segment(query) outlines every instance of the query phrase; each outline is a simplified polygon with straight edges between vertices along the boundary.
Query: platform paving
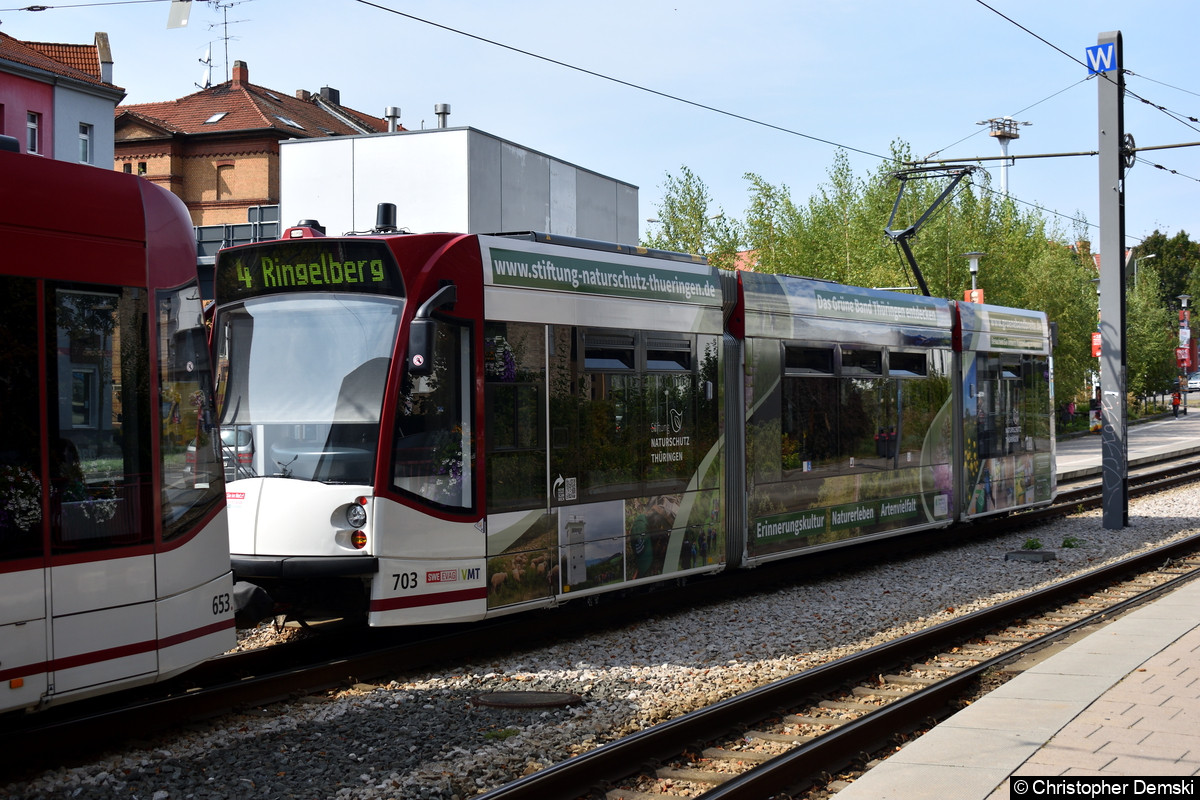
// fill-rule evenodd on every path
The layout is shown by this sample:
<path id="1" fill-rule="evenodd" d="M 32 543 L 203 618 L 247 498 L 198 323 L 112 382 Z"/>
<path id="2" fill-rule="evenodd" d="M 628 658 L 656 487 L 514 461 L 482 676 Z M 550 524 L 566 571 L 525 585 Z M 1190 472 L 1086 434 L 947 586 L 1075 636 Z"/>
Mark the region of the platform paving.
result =
<path id="1" fill-rule="evenodd" d="M 1038 663 L 913 741 L 835 795 L 840 800 L 1010 800 L 1010 781 L 1025 776 L 1200 776 L 1200 581 L 1194 581 L 1101 627 Z"/>

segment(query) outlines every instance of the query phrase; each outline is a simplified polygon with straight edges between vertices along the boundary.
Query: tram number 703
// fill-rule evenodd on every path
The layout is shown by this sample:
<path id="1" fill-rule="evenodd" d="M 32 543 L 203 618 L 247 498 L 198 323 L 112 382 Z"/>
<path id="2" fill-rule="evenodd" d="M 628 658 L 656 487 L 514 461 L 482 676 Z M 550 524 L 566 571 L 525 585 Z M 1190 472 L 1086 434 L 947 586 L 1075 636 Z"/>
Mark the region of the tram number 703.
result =
<path id="1" fill-rule="evenodd" d="M 393 591 L 405 590 L 418 588 L 418 576 L 415 571 L 405 573 L 391 574 L 394 581 Z"/>

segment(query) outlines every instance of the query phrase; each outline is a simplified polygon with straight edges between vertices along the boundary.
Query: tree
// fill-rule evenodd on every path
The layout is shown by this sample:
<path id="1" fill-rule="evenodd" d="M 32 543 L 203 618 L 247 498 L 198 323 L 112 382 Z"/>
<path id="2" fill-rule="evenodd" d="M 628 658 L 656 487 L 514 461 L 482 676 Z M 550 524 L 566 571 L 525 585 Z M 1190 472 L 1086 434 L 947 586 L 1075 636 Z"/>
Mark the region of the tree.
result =
<path id="1" fill-rule="evenodd" d="M 711 211 L 712 202 L 705 184 L 684 166 L 680 178 L 668 177 L 657 234 L 646 239 L 647 246 L 704 253 L 718 266 L 731 267 L 733 254 L 742 243 L 756 252 L 759 270 L 805 276 L 870 287 L 909 287 L 917 283 L 901 250 L 883 234 L 900 190 L 896 170 L 913 159 L 906 143 L 893 142 L 890 158 L 863 178 L 855 174 L 845 151 L 836 152 L 825 181 L 804 203 L 793 198 L 787 186 L 771 184 L 758 174 L 746 174 L 750 197 L 745 221 L 738 223 Z M 1090 347 L 1097 320 L 1096 269 L 1089 252 L 1066 245 L 1087 238 L 1084 220 L 1070 236 L 1052 226 L 1037 209 L 1024 210 L 1011 199 L 992 190 L 988 173 L 978 170 L 935 210 L 909 243 L 932 296 L 956 299 L 972 284 L 966 252 L 981 252 L 979 282 L 988 303 L 1045 311 L 1056 328 L 1055 379 L 1058 401 L 1081 395 L 1096 366 Z M 1182 233 L 1170 238 L 1156 231 L 1134 254 L 1156 254 L 1140 263 L 1138 289 L 1130 288 L 1127 337 L 1128 385 L 1131 392 L 1152 392 L 1162 387 L 1166 340 L 1161 317 L 1184 290 L 1200 299 L 1200 247 Z M 925 214 L 944 187 L 943 178 L 908 181 L 892 228 L 903 229 Z"/>
<path id="2" fill-rule="evenodd" d="M 1174 349 L 1177 342 L 1177 333 L 1170 309 L 1161 302 L 1161 279 L 1152 261 L 1140 266 L 1138 284 L 1127 293 L 1126 328 L 1127 392 L 1138 396 L 1169 391 L 1176 372 Z"/>
<path id="3" fill-rule="evenodd" d="M 1200 263 L 1200 244 L 1191 241 L 1187 233 L 1182 231 L 1169 238 L 1157 229 L 1132 251 L 1127 283 L 1140 282 L 1141 272 L 1149 266 L 1156 268 L 1159 280 L 1158 295 L 1163 308 L 1176 303 L 1179 294 L 1195 294 L 1200 287 L 1195 277 L 1196 268 Z"/>
<path id="4" fill-rule="evenodd" d="M 680 178 L 667 174 L 663 198 L 658 208 L 655 231 L 643 238 L 643 245 L 647 247 L 707 256 L 714 265 L 729 269 L 733 268 L 741 243 L 740 226 L 733 220 L 728 218 L 719 207 L 715 213 L 709 212 L 712 202 L 707 185 L 687 167 L 683 165 Z"/>

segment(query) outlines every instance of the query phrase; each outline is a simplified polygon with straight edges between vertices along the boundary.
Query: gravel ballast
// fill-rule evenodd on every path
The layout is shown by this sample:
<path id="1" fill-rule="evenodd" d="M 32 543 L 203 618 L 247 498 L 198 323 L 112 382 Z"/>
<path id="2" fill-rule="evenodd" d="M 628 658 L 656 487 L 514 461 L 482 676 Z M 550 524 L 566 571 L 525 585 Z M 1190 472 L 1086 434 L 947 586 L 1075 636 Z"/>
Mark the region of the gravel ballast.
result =
<path id="1" fill-rule="evenodd" d="M 617 738 L 788 675 L 998 602 L 1014 595 L 1200 530 L 1200 493 L 1184 487 L 1130 502 L 1129 528 L 1104 531 L 1100 511 L 1082 513 L 1030 530 L 967 544 L 848 576 L 839 576 L 685 613 L 652 618 L 582 640 L 514 654 L 494 662 L 462 664 L 451 671 L 421 674 L 382 685 L 360 685 L 335 694 L 268 706 L 156 739 L 151 745 L 127 744 L 122 751 L 83 765 L 47 770 L 27 780 L 0 785 L 2 798 L 141 798 L 145 800 L 182 800 L 186 798 L 466 798 Z M 501 708 L 475 702 L 480 693 L 534 691 L 576 693 L 584 702 L 560 707 Z M 1021 549 L 1033 537 L 1057 557 L 1045 562 L 1006 560 L 1006 553 Z"/>

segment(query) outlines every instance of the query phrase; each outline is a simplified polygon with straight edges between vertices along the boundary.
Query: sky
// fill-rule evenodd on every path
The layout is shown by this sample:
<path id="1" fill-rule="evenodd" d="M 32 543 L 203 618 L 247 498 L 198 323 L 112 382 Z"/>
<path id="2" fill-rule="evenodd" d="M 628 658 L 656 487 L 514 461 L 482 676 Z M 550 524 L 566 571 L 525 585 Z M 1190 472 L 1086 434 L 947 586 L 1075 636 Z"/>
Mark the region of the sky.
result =
<path id="1" fill-rule="evenodd" d="M 0 0 L 0 31 L 25 41 L 91 43 L 97 30 L 109 33 L 114 59 L 114 82 L 127 91 L 126 103 L 166 101 L 197 91 L 211 50 L 213 84 L 227 80 L 233 61 L 246 61 L 251 82 L 282 93 L 336 87 L 344 105 L 382 118 L 386 106 L 400 106 L 405 128 L 435 127 L 434 104 L 451 104 L 450 126 L 468 126 L 637 187 L 643 236 L 653 224 L 668 177 L 689 168 L 709 189 L 711 213 L 743 218 L 749 197 L 748 172 L 787 190 L 800 205 L 826 186 L 839 147 L 859 178 L 874 173 L 899 141 L 917 157 L 994 158 L 1002 151 L 981 121 L 1009 116 L 1022 124 L 1010 155 L 1080 153 L 1098 149 L 1098 88 L 1085 67 L 1085 52 L 1104 32 L 1121 31 L 1127 79 L 1124 126 L 1139 148 L 1200 143 L 1200 93 L 1200 73 L 1193 64 L 1200 19 L 1194 0 L 1059 2 L 1055 0 L 766 0 L 609 0 L 603 3 L 566 3 L 561 0 L 195 0 L 187 28 L 167 29 L 167 0 L 69 0 L 32 13 L 22 0 Z M 1125 180 L 1127 247 L 1156 230 L 1200 239 L 1200 146 L 1141 151 Z M 1027 209 L 1041 209 L 1064 241 L 1086 236 L 1099 249 L 1099 163 L 1095 155 L 1018 160 L 1007 169 L 1010 195 Z M 1002 183 L 998 160 L 984 161 L 997 191 Z"/>

